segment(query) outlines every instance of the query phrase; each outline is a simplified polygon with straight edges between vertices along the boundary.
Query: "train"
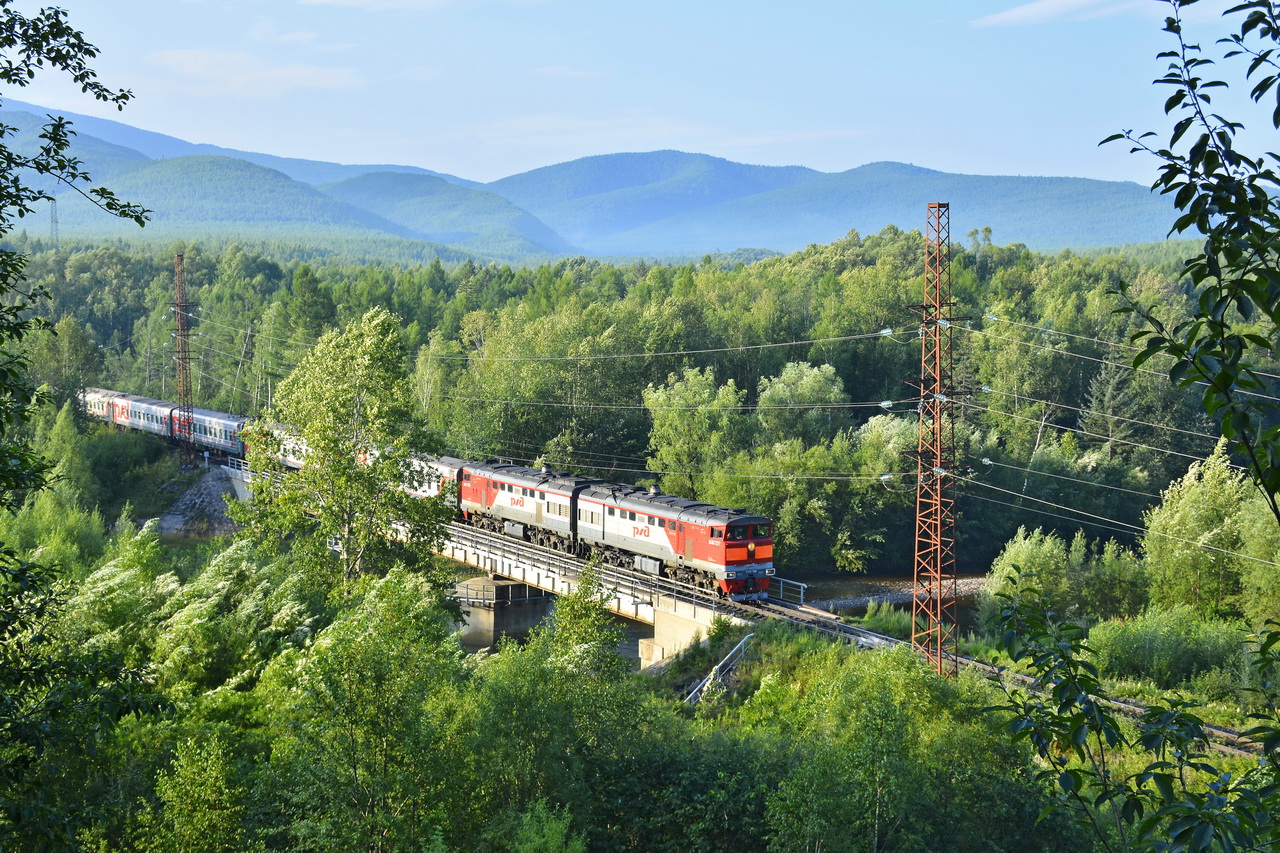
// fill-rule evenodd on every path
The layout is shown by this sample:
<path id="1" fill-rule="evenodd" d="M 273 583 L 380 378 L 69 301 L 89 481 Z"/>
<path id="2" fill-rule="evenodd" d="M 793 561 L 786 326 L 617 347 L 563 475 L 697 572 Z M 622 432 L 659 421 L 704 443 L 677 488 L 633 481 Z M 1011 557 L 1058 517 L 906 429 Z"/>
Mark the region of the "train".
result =
<path id="1" fill-rule="evenodd" d="M 495 460 L 472 461 L 448 456 L 414 456 L 423 487 L 404 487 L 412 495 L 449 500 L 462 523 L 585 558 L 594 554 L 607 564 L 691 584 L 734 601 L 765 600 L 773 574 L 773 521 L 744 509 L 721 507 L 661 493 L 655 488 L 613 483 L 547 468 L 535 469 Z M 87 388 L 80 397 L 82 408 L 92 418 L 174 439 L 178 437 L 181 409 L 174 403 L 98 388 Z M 242 434 L 248 418 L 195 407 L 189 437 L 198 446 L 240 457 L 246 453 Z M 280 460 L 294 468 L 302 463 L 298 458 Z"/>

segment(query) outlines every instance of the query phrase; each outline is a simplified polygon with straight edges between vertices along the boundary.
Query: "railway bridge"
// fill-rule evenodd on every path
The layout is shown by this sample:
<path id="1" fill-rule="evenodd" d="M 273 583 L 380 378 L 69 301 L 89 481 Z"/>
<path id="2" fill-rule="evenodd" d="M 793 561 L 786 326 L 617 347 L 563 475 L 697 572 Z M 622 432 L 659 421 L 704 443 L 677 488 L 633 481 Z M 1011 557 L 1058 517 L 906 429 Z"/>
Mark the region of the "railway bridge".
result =
<path id="1" fill-rule="evenodd" d="M 459 597 L 466 607 L 494 612 L 492 617 L 473 618 L 472 623 L 492 624 L 494 632 L 501 632 L 504 616 L 497 611 L 511 611 L 504 621 L 519 631 L 530 619 L 519 611 L 521 602 L 526 610 L 536 610 L 539 596 L 524 596 L 503 587 L 512 583 L 547 593 L 562 594 L 575 588 L 584 565 L 582 560 L 547 548 L 453 522 L 448 527 L 440 554 L 485 571 L 492 580 L 487 583 L 471 581 L 459 584 Z M 716 617 L 745 622 L 760 609 L 718 598 L 692 586 L 638 572 L 601 565 L 600 575 L 603 586 L 611 592 L 606 606 L 617 615 L 654 626 L 654 638 L 639 642 L 642 667 L 662 660 L 687 647 L 698 636 L 706 636 Z M 804 585 L 774 577 L 774 596 L 800 604 L 803 600 Z"/>
<path id="2" fill-rule="evenodd" d="M 582 560 L 542 546 L 457 523 L 450 523 L 438 553 L 486 572 L 487 577 L 459 583 L 458 598 L 471 613 L 467 632 L 476 645 L 492 645 L 502 633 L 524 633 L 546 613 L 554 596 L 574 590 L 585 564 Z M 600 566 L 601 584 L 612 593 L 605 605 L 617 616 L 654 626 L 654 637 L 640 640 L 640 656 L 642 667 L 659 662 L 687 647 L 699 636 L 705 637 L 717 616 L 742 623 L 760 618 L 765 609 L 723 599 L 691 585 L 611 566 Z M 805 585 L 774 576 L 770 593 L 773 603 L 803 606 Z M 242 459 L 231 459 L 226 466 L 241 499 L 248 498 L 247 484 L 252 475 Z"/>

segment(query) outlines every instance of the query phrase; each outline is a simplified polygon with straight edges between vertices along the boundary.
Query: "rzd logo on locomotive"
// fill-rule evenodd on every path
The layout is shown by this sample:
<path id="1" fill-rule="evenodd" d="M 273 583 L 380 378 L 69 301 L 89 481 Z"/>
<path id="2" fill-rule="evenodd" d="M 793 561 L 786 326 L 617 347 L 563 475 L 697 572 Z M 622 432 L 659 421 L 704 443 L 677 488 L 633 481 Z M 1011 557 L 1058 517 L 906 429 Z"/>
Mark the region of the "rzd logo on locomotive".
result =
<path id="1" fill-rule="evenodd" d="M 633 536 L 640 537 L 640 536 L 648 538 L 650 535 L 650 529 L 646 526 L 633 526 Z"/>
<path id="2" fill-rule="evenodd" d="M 510 505 L 513 507 L 524 507 L 525 503 L 524 497 L 523 496 L 519 497 L 510 497 Z"/>

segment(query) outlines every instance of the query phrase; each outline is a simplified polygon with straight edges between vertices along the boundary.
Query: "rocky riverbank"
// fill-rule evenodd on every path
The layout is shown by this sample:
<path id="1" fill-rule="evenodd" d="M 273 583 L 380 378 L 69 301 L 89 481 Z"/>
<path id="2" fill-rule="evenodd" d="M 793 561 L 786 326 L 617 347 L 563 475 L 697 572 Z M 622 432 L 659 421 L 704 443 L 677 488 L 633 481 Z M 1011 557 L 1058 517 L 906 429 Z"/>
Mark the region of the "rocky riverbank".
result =
<path id="1" fill-rule="evenodd" d="M 912 600 L 912 594 L 909 585 L 905 588 L 895 588 L 887 587 L 880 591 L 858 596 L 805 602 L 813 607 L 833 612 L 848 610 L 859 610 L 864 609 L 874 602 L 900 606 L 910 604 Z M 986 578 L 962 578 L 957 581 L 957 598 L 973 597 L 981 593 Z"/>

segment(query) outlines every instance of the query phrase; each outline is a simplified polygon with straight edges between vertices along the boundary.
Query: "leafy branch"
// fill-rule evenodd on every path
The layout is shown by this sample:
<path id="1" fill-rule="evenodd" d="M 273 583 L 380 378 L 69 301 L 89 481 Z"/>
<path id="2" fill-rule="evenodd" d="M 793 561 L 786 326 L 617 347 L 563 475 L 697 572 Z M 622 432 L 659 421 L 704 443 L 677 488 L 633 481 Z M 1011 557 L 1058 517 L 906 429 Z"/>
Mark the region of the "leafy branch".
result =
<path id="1" fill-rule="evenodd" d="M 1203 722 L 1193 711 L 1196 703 L 1174 696 L 1147 708 L 1137 721 L 1135 733 L 1130 735 L 1112 710 L 1089 652 L 1084 628 L 1061 618 L 1050 598 L 1033 588 L 1015 585 L 1013 592 L 999 595 L 1005 603 L 998 621 L 1002 632 L 1001 646 L 1014 662 L 1024 662 L 1032 683 L 1028 689 L 1000 682 L 1006 701 L 994 709 L 1009 715 L 1012 739 L 1026 741 L 1047 766 L 1042 775 L 1061 789 L 1058 807 L 1070 809 L 1080 825 L 1092 831 L 1104 849 L 1203 851 L 1212 850 L 1240 851 L 1269 850 L 1280 841 L 1280 783 L 1280 730 L 1275 713 L 1276 688 L 1265 686 L 1271 704 L 1255 716 L 1262 722 L 1244 736 L 1262 748 L 1262 757 L 1254 767 L 1236 776 L 1214 765 L 1204 750 L 1208 741 Z M 1280 669 L 1280 630 L 1253 639 L 1259 647 L 1252 665 L 1259 674 Z M 1148 755 L 1150 760 L 1139 773 L 1118 777 L 1108 758 L 1121 750 Z"/>
<path id="2" fill-rule="evenodd" d="M 1255 158 L 1237 151 L 1233 141 L 1243 126 L 1212 111 L 1213 90 L 1228 87 L 1225 81 L 1204 76 L 1215 63 L 1185 35 L 1180 11 L 1198 0 L 1166 0 L 1172 9 L 1163 29 L 1176 40 L 1177 48 L 1159 54 L 1170 61 L 1165 75 L 1154 82 L 1174 88 L 1164 105 L 1165 113 L 1180 115 L 1164 148 L 1149 140 L 1157 134 L 1126 131 L 1107 137 L 1102 144 L 1124 139 L 1133 144 L 1131 151 L 1152 155 L 1162 164 L 1152 188 L 1171 195 L 1180 212 L 1169 234 L 1193 230 L 1205 236 L 1202 252 L 1185 263 L 1184 272 L 1200 295 L 1193 316 L 1170 327 L 1157 316 L 1156 307 L 1139 305 L 1126 284 L 1118 292 L 1149 327 L 1133 336 L 1145 347 L 1133 360 L 1137 367 L 1158 354 L 1173 357 L 1170 380 L 1181 386 L 1202 385 L 1202 408 L 1218 423 L 1232 450 L 1242 453 L 1275 518 L 1280 521 L 1280 426 L 1273 425 L 1278 409 L 1267 384 L 1256 370 L 1256 353 L 1270 354 L 1272 343 L 1256 324 L 1265 320 L 1272 332 L 1280 325 L 1280 214 L 1273 197 L 1280 179 L 1272 164 L 1280 160 L 1274 152 Z M 1280 38 L 1276 5 L 1270 0 L 1251 0 L 1228 9 L 1226 15 L 1248 13 L 1236 33 L 1219 41 L 1233 46 L 1224 57 L 1251 56 L 1245 79 L 1257 80 L 1250 94 L 1256 102 L 1275 90 L 1278 100 L 1270 122 L 1280 129 L 1280 93 L 1272 57 Z"/>

